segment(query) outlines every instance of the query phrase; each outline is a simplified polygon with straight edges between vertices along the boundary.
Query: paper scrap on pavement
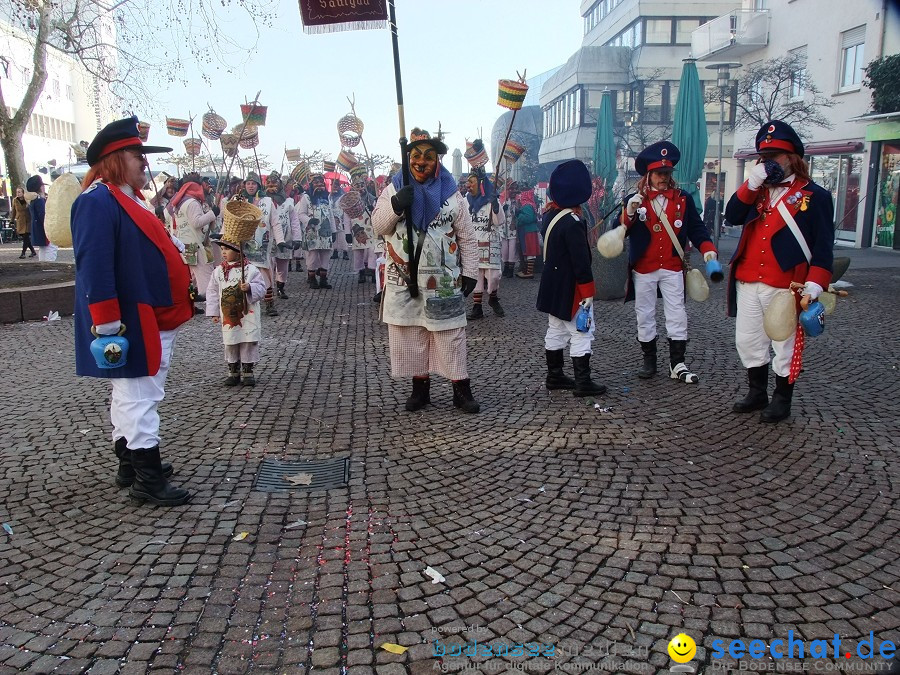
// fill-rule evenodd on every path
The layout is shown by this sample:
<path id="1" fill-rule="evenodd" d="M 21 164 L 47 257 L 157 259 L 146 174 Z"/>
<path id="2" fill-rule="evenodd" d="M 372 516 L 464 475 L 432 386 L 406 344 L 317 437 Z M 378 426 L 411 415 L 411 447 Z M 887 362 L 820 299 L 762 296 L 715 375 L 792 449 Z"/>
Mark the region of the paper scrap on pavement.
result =
<path id="1" fill-rule="evenodd" d="M 286 526 L 283 528 L 286 530 L 292 530 L 307 524 L 306 521 L 302 520 L 298 520 Z"/>
<path id="2" fill-rule="evenodd" d="M 283 478 L 294 485 L 298 485 L 305 486 L 311 485 L 313 475 L 308 473 L 301 473 L 289 476 L 284 476 Z"/>
<path id="3" fill-rule="evenodd" d="M 250 532 L 244 531 L 233 537 L 233 541 L 241 541 L 245 539 L 246 539 Z"/>
<path id="4" fill-rule="evenodd" d="M 440 573 L 436 570 L 429 566 L 424 569 L 424 574 L 432 579 L 432 583 L 436 584 L 445 582 L 445 577 Z"/>
<path id="5" fill-rule="evenodd" d="M 381 648 L 391 653 L 396 654 L 402 654 L 406 652 L 409 648 L 393 643 L 382 643 Z"/>
<path id="6" fill-rule="evenodd" d="M 5 532 L 9 535 L 13 535 L 13 528 L 7 523 L 2 523 L 2 527 Z"/>

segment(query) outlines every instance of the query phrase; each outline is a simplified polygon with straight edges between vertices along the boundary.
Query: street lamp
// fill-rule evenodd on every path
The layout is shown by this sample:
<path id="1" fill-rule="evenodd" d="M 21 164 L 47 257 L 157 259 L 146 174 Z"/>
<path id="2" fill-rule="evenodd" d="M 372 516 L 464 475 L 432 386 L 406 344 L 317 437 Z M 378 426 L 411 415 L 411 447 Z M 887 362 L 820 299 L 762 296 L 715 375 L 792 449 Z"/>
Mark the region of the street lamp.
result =
<path id="1" fill-rule="evenodd" d="M 739 68 L 742 64 L 736 63 L 721 63 L 706 66 L 707 69 L 715 69 L 717 73 L 716 85 L 719 89 L 720 105 L 719 136 L 716 186 L 715 211 L 713 242 L 718 249 L 719 235 L 721 225 L 722 207 L 721 203 L 724 189 L 722 178 L 723 144 L 723 136 L 725 116 L 724 102 L 727 91 L 730 85 L 731 69 Z"/>

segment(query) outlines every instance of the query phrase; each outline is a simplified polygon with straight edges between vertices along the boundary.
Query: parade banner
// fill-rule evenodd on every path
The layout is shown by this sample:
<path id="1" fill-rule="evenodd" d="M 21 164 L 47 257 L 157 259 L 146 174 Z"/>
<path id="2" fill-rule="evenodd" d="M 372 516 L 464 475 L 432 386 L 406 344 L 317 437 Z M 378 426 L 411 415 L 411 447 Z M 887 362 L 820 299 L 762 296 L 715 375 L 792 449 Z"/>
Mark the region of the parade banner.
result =
<path id="1" fill-rule="evenodd" d="M 383 29 L 388 27 L 388 17 L 387 0 L 298 0 L 304 32 L 310 34 L 354 30 Z"/>

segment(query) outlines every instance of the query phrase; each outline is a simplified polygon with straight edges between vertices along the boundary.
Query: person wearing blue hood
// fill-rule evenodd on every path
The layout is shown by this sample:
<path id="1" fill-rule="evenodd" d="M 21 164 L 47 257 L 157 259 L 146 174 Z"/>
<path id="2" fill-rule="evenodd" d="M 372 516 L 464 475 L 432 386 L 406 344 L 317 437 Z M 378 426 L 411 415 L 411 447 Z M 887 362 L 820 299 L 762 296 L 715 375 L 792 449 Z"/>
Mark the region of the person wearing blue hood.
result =
<path id="1" fill-rule="evenodd" d="M 571 160 L 561 164 L 554 169 L 549 182 L 549 202 L 543 216 L 544 258 L 545 264 L 537 297 L 537 309 L 550 315 L 545 341 L 545 352 L 547 367 L 546 385 L 548 389 L 570 389 L 576 397 L 597 396 L 604 393 L 608 387 L 592 382 L 590 362 L 594 329 L 592 304 L 595 290 L 591 264 L 591 248 L 581 206 L 593 194 L 590 174 L 584 163 L 579 160 Z M 586 331 L 578 331 L 574 317 L 582 306 L 590 314 L 590 321 Z M 563 373 L 565 346 L 569 346 L 575 376 L 574 380 Z"/>
<path id="2" fill-rule="evenodd" d="M 468 208 L 451 173 L 442 166 L 439 158 L 447 152 L 446 145 L 423 130 L 416 128 L 411 131 L 408 147 L 411 180 L 405 185 L 401 174 L 397 174 L 378 197 L 372 216 L 374 233 L 385 240 L 385 281 L 381 305 L 383 320 L 387 324 L 392 378 L 412 380 L 412 393 L 405 405 L 406 411 L 417 411 L 430 403 L 430 373 L 434 372 L 452 381 L 454 406 L 468 413 L 477 413 L 481 408 L 472 395 L 467 368 L 466 317 L 464 297 L 473 292 L 478 264 L 477 243 Z"/>
<path id="3" fill-rule="evenodd" d="M 467 318 L 471 320 L 484 318 L 482 303 L 483 292 L 487 290 L 489 297 L 488 303 L 498 317 L 503 317 L 505 313 L 499 301 L 498 295 L 501 273 L 501 254 L 500 231 L 506 220 L 504 212 L 500 208 L 492 184 L 485 174 L 483 168 L 475 168 L 469 175 L 467 182 L 467 200 L 469 211 L 478 241 L 479 264 L 477 284 L 473 294 L 473 307 Z"/>

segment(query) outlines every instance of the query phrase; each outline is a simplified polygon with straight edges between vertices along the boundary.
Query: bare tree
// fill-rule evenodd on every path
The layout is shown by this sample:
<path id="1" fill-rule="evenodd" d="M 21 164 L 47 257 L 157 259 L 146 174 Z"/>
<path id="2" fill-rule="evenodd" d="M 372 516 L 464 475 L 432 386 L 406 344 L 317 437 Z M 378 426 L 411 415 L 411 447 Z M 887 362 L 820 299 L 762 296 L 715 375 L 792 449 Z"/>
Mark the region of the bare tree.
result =
<path id="1" fill-rule="evenodd" d="M 102 89 L 108 89 L 122 110 L 151 110 L 159 88 L 178 82 L 186 85 L 189 76 L 210 83 L 210 68 L 232 73 L 246 61 L 246 56 L 258 39 L 260 28 L 273 23 L 275 0 L 196 0 L 188 7 L 180 0 L 58 0 L 0 0 L 0 27 L 8 40 L 23 43 L 32 56 L 30 74 L 22 100 L 18 102 L 6 100 L 0 78 L 0 140 L 8 172 L 15 182 L 25 181 L 26 170 L 21 140 L 48 78 L 48 56 L 54 49 L 81 64 L 91 81 L 87 84 L 98 99 Z M 241 33 L 227 30 L 221 25 L 235 18 L 234 13 L 240 18 Z"/>
<path id="2" fill-rule="evenodd" d="M 735 128 L 758 128 L 768 120 L 779 119 L 795 127 L 801 136 L 808 134 L 811 127 L 821 127 L 829 129 L 833 126 L 822 112 L 836 104 L 833 99 L 824 95 L 809 76 L 805 56 L 795 53 L 788 54 L 752 65 L 742 72 L 737 82 L 735 101 Z M 719 101 L 720 92 L 716 87 L 710 87 L 707 91 L 707 102 Z"/>

